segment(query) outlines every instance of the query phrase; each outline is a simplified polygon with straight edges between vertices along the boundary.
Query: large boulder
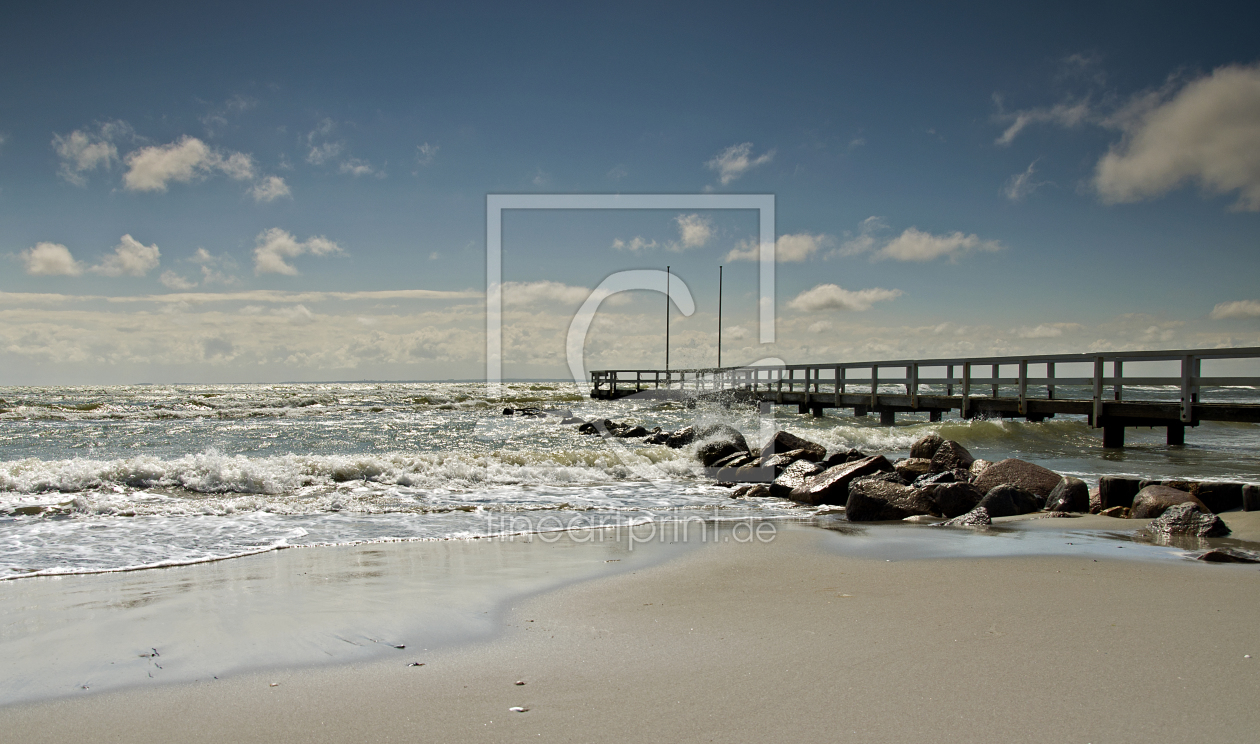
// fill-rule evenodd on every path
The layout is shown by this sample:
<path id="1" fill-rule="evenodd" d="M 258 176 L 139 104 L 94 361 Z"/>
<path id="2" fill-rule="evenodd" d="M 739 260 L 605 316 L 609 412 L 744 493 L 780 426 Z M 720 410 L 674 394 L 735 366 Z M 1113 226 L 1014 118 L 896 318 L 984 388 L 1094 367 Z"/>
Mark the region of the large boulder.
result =
<path id="1" fill-rule="evenodd" d="M 1014 485 L 1036 494 L 1044 502 L 1046 498 L 1062 480 L 1062 476 L 1041 466 L 1016 458 L 1003 460 L 988 467 L 974 481 L 976 486 L 986 493 L 995 487 L 1001 485 Z"/>
<path id="2" fill-rule="evenodd" d="M 826 448 L 819 444 L 802 438 L 785 431 L 780 430 L 776 432 L 761 450 L 761 455 L 764 459 L 776 454 L 799 450 L 803 453 L 798 459 L 808 459 L 816 462 L 826 459 Z"/>
<path id="3" fill-rule="evenodd" d="M 1144 518 L 1155 518 L 1160 516 L 1169 508 L 1178 504 L 1187 503 L 1193 503 L 1201 512 L 1208 513 L 1212 512 L 1201 501 L 1186 491 L 1162 485 L 1151 485 L 1140 490 L 1134 499 L 1130 517 L 1137 519 Z"/>
<path id="4" fill-rule="evenodd" d="M 965 447 L 958 443 L 951 440 L 944 440 L 937 449 L 932 458 L 931 465 L 931 472 L 942 472 L 947 470 L 964 469 L 970 468 L 975 459 Z"/>
<path id="5" fill-rule="evenodd" d="M 831 454 L 824 460 L 819 463 L 824 469 L 866 458 L 866 454 L 856 449 L 841 449 Z"/>
<path id="6" fill-rule="evenodd" d="M 1063 512 L 1088 512 L 1090 508 L 1089 490 L 1087 485 L 1079 479 L 1065 475 L 1047 497 L 1045 507 L 1046 511 Z"/>
<path id="7" fill-rule="evenodd" d="M 970 479 L 973 481 L 985 470 L 993 464 L 992 462 L 982 459 L 976 459 L 968 469 L 970 475 Z"/>
<path id="8" fill-rule="evenodd" d="M 808 479 L 824 471 L 817 465 L 807 460 L 799 460 L 787 466 L 773 481 L 770 486 L 771 495 L 781 498 L 790 498 L 795 489 L 804 485 Z"/>
<path id="9" fill-rule="evenodd" d="M 931 433 L 922 437 L 912 444 L 910 451 L 910 457 L 931 460 L 941 445 L 945 441 L 939 434 Z"/>
<path id="10" fill-rule="evenodd" d="M 732 442 L 740 449 L 746 452 L 750 450 L 742 433 L 737 429 L 727 424 L 718 423 L 705 426 L 698 430 L 696 438 L 701 441 L 710 441 L 719 440 Z"/>
<path id="11" fill-rule="evenodd" d="M 848 499 L 849 484 L 858 478 L 882 472 L 893 472 L 893 467 L 883 455 L 874 455 L 863 459 L 834 466 L 810 478 L 799 486 L 793 489 L 789 497 L 793 500 L 810 505 L 827 504 L 845 504 Z"/>
<path id="12" fill-rule="evenodd" d="M 923 487 L 934 484 L 955 483 L 971 483 L 970 471 L 962 469 L 944 472 L 937 473 L 930 473 L 919 477 L 913 483 L 918 487 Z"/>
<path id="13" fill-rule="evenodd" d="M 1239 483 L 1217 482 L 1198 482 L 1191 487 L 1190 493 L 1194 496 L 1212 512 L 1218 513 L 1241 508 L 1243 504 L 1243 484 Z"/>
<path id="14" fill-rule="evenodd" d="M 761 466 L 774 469 L 776 475 L 780 473 L 789 465 L 799 460 L 813 460 L 807 456 L 806 450 L 802 448 L 783 452 L 767 456 L 761 457 Z"/>
<path id="15" fill-rule="evenodd" d="M 643 438 L 648 436 L 652 433 L 641 425 L 638 425 L 618 430 L 615 434 L 616 437 L 623 438 Z"/>
<path id="16" fill-rule="evenodd" d="M 1145 529 L 1156 536 L 1188 535 L 1199 537 L 1216 537 L 1228 535 L 1230 530 L 1217 515 L 1204 513 L 1195 503 L 1182 503 L 1171 506 L 1160 516 L 1152 520 Z"/>
<path id="17" fill-rule="evenodd" d="M 714 467 L 723 460 L 737 454 L 748 455 L 747 450 L 742 450 L 733 441 L 718 439 L 702 443 L 696 450 L 696 455 L 705 467 Z"/>
<path id="18" fill-rule="evenodd" d="M 976 507 L 976 508 L 964 514 L 933 526 L 954 527 L 986 527 L 992 524 L 992 520 L 991 516 L 984 507 Z"/>
<path id="19" fill-rule="evenodd" d="M 671 448 L 678 449 L 687 446 L 696 440 L 698 434 L 694 426 L 687 426 L 668 435 L 665 444 Z"/>
<path id="20" fill-rule="evenodd" d="M 1038 511 L 1042 509 L 1045 500 L 1033 493 L 1019 486 L 1010 484 L 1000 484 L 989 490 L 976 506 L 984 507 L 990 516 L 994 518 L 1019 515 Z"/>
<path id="21" fill-rule="evenodd" d="M 899 460 L 893 463 L 896 471 L 909 481 L 913 481 L 919 477 L 930 473 L 931 459 L 913 457 Z"/>
<path id="22" fill-rule="evenodd" d="M 849 486 L 845 512 L 848 520 L 852 522 L 865 521 L 886 521 L 901 520 L 911 516 L 932 514 L 936 505 L 921 491 L 883 479 L 867 477 L 855 481 Z"/>
<path id="23" fill-rule="evenodd" d="M 1137 493 L 1140 489 L 1141 479 L 1107 475 L 1100 478 L 1099 485 L 1100 503 L 1103 510 L 1117 506 L 1130 508 Z"/>
<path id="24" fill-rule="evenodd" d="M 980 502 L 985 494 L 973 485 L 965 482 L 954 482 L 929 485 L 921 488 L 935 503 L 940 514 L 948 518 L 957 517 L 973 510 Z"/>

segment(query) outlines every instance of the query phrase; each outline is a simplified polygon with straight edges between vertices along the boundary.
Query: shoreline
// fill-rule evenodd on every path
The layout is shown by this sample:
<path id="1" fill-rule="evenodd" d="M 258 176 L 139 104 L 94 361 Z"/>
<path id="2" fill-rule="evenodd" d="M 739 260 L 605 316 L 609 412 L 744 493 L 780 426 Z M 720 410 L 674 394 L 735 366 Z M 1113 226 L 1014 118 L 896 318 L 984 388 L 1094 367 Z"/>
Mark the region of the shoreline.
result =
<path id="1" fill-rule="evenodd" d="M 1242 655 L 1260 656 L 1245 620 L 1260 610 L 1260 574 L 1255 566 L 1207 565 L 1178 558 L 1176 549 L 1141 545 L 1120 552 L 1111 538 L 1058 548 L 1065 530 L 1085 534 L 1097 528 L 1078 519 L 1010 520 L 996 525 L 1014 536 L 934 529 L 945 541 L 919 539 L 918 554 L 881 526 L 923 535 L 923 527 L 876 525 L 866 537 L 784 522 L 769 543 L 650 543 L 612 553 L 613 545 L 480 540 L 447 545 L 445 560 L 431 560 L 442 543 L 404 543 L 272 553 L 239 560 L 240 573 L 191 587 L 177 568 L 152 573 L 206 603 L 220 591 L 266 599 L 275 610 L 312 587 L 295 582 L 286 567 L 266 576 L 267 556 L 319 557 L 354 585 L 370 584 L 379 595 L 343 598 L 356 618 L 375 618 L 379 635 L 417 607 L 396 602 L 414 588 L 396 571 L 403 564 L 447 571 L 446 592 L 479 575 L 479 590 L 427 596 L 460 599 L 459 612 L 410 616 L 412 629 L 430 623 L 424 645 L 398 650 L 382 646 L 326 664 L 284 662 L 244 669 L 223 678 L 108 690 L 1 706 L 0 718 L 25 741 L 86 740 L 374 740 L 395 737 L 494 739 L 537 734 L 560 741 L 616 737 L 571 723 L 603 724 L 625 737 L 754 739 L 791 733 L 807 740 L 842 739 L 845 732 L 818 727 L 818 720 L 851 720 L 853 695 L 887 714 L 891 701 L 871 696 L 924 685 L 923 673 L 942 686 L 942 696 L 974 707 L 991 674 L 1020 688 L 1020 669 L 1043 668 L 1056 680 L 1075 679 L 1073 689 L 1039 691 L 1048 711 L 1083 709 L 1099 716 L 1088 729 L 1040 720 L 1024 700 L 1014 709 L 1023 729 L 989 711 L 985 730 L 970 728 L 964 715 L 945 738 L 1008 741 L 1022 732 L 1090 736 L 1146 731 L 1145 740 L 1173 738 L 1169 721 L 1144 729 L 1128 714 L 1165 715 L 1155 691 L 1183 670 L 1191 674 L 1202 715 L 1179 713 L 1184 735 L 1221 741 L 1260 722 L 1250 707 L 1260 676 Z M 958 712 L 942 709 L 931 694 L 882 724 L 863 718 L 851 740 L 902 740 L 924 730 L 926 710 L 944 726 Z M 303 625 L 287 607 L 288 624 L 268 627 L 311 651 L 326 634 Z M 1006 556 L 940 558 L 939 546 L 995 544 Z M 1260 533 L 1251 513 L 1225 513 L 1240 536 Z M 1003 655 L 991 657 L 976 643 L 1008 637 Z M 137 665 L 180 661 L 182 654 L 164 652 L 159 660 L 134 656 Z M 220 605 L 216 611 L 238 623 L 252 613 Z M 942 628 L 965 628 L 967 639 L 936 639 Z M 1106 635 L 1104 647 L 1090 649 L 1087 629 Z M 856 599 L 840 623 L 827 612 Z M 192 614 L 178 632 L 205 631 Z M 156 613 L 162 601 L 119 611 Z M 503 573 L 486 576 L 490 552 Z M 1079 572 L 1091 581 L 1064 583 L 1063 576 Z M 829 678 L 838 670 L 859 670 L 859 676 Z M 1097 679 L 1112 679 L 1100 701 Z M 187 600 L 161 612 L 188 612 Z M 135 710 L 175 713 L 140 718 Z M 645 727 L 630 712 L 653 716 Z M 729 654 L 750 656 L 733 667 Z M 819 684 L 837 697 L 818 697 Z M 258 643 L 257 626 L 244 637 Z M 965 642 L 961 655 L 947 644 Z"/>

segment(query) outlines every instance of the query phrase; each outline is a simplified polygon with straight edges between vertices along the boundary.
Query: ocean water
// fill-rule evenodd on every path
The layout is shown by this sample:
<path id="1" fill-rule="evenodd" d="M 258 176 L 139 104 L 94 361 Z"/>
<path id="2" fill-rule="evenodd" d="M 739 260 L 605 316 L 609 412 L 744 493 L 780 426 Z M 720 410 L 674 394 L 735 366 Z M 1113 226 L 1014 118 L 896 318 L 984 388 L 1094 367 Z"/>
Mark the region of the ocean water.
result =
<path id="1" fill-rule="evenodd" d="M 100 572 L 201 562 L 294 546 L 347 544 L 388 540 L 451 539 L 685 519 L 809 519 L 816 510 L 776 499 L 736 500 L 702 474 L 692 451 L 581 435 L 555 417 L 504 417 L 504 406 L 566 409 L 584 418 L 606 417 L 671 430 L 692 423 L 730 422 L 756 444 L 779 427 L 826 445 L 902 457 L 916 438 L 933 431 L 962 443 L 976 456 L 994 461 L 1017 456 L 1092 482 L 1105 473 L 1260 482 L 1260 425 L 1207 423 L 1188 431 L 1185 448 L 1165 447 L 1163 429 L 1129 429 L 1125 450 L 1103 451 L 1100 434 L 1075 416 L 1030 423 L 1015 420 L 926 422 L 926 416 L 907 416 L 892 427 L 839 413 L 815 419 L 797 414 L 794 406 L 775 407 L 768 418 L 753 408 L 640 400 L 596 402 L 561 383 L 507 384 L 494 399 L 479 382 L 0 388 L 0 577 Z"/>

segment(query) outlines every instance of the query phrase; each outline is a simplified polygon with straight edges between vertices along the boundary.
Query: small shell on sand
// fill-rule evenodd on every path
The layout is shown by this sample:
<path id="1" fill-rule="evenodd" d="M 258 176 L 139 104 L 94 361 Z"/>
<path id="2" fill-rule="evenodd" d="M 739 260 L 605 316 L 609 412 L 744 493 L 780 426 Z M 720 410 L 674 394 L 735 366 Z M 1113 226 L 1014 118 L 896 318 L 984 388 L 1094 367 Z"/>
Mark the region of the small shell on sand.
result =
<path id="1" fill-rule="evenodd" d="M 528 708 L 517 706 L 509 708 L 510 712 L 522 713 L 528 711 Z"/>

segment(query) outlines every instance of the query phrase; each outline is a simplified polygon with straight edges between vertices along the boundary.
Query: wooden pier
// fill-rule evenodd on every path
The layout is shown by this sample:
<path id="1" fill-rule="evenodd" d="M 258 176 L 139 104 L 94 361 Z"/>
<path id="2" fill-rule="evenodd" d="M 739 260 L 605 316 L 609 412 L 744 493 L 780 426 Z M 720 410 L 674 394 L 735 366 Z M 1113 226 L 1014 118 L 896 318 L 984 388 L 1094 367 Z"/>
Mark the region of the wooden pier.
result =
<path id="1" fill-rule="evenodd" d="M 1169 445 L 1184 445 L 1186 427 L 1197 427 L 1201 421 L 1260 423 L 1260 347 L 1245 348 L 885 361 L 673 370 L 604 370 L 591 372 L 591 398 L 609 400 L 631 397 L 687 399 L 712 398 L 797 406 L 800 413 L 821 416 L 826 408 L 851 409 L 856 417 L 878 412 L 882 424 L 894 425 L 897 413 L 927 413 L 930 421 L 939 421 L 943 415 L 956 410 L 961 418 L 1022 418 L 1036 423 L 1059 414 L 1086 416 L 1091 426 L 1102 429 L 1105 448 L 1123 447 L 1125 427 L 1166 427 Z"/>

